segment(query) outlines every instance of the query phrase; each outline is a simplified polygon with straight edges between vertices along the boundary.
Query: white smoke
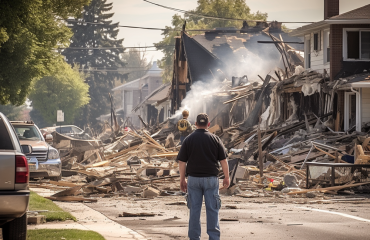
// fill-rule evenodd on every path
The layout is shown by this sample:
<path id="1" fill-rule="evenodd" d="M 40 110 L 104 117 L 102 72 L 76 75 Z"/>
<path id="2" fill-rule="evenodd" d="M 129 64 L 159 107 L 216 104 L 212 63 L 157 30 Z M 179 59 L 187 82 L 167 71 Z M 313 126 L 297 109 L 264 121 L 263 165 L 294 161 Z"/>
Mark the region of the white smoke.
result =
<path id="1" fill-rule="evenodd" d="M 220 91 L 224 83 L 222 83 L 219 81 L 214 80 L 206 82 L 198 81 L 191 85 L 191 90 L 186 93 L 186 97 L 182 100 L 180 109 L 175 112 L 174 117 L 179 117 L 184 109 L 189 111 L 189 118 L 188 118 L 191 123 L 195 123 L 196 117 L 199 113 L 206 112 L 205 103 L 211 98 L 213 94 Z"/>
<path id="2" fill-rule="evenodd" d="M 262 57 L 253 53 L 249 51 L 245 48 L 240 48 L 234 51 L 234 56 L 233 60 L 225 61 L 227 63 L 233 63 L 228 65 L 228 71 L 231 76 L 237 77 L 241 77 L 247 75 L 250 82 L 261 81 L 258 75 L 264 78 L 268 74 L 277 67 L 282 67 L 274 60 L 270 60 L 266 57 L 262 58 Z"/>

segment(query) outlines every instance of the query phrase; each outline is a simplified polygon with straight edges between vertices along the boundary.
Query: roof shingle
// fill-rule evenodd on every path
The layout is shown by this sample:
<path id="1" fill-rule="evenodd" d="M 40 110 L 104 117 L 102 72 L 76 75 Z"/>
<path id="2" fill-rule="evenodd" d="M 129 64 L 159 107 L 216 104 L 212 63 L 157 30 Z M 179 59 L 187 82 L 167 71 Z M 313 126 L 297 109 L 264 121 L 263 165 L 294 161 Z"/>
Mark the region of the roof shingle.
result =
<path id="1" fill-rule="evenodd" d="M 370 4 L 364 6 L 353 10 L 336 16 L 330 18 L 330 20 L 342 20 L 361 19 L 370 19 Z"/>

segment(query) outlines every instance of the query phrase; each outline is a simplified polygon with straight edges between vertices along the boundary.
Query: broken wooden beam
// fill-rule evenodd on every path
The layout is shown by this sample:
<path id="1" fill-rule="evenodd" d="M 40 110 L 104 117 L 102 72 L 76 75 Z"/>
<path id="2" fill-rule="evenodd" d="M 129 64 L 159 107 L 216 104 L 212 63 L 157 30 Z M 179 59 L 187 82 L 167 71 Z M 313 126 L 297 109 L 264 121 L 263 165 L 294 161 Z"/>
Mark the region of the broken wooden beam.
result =
<path id="1" fill-rule="evenodd" d="M 152 217 L 156 215 L 152 213 L 132 213 L 124 212 L 121 214 L 119 214 L 119 217 Z"/>
<path id="2" fill-rule="evenodd" d="M 44 197 L 47 199 L 55 201 L 70 202 L 97 202 L 97 199 L 86 198 L 82 197 L 70 196 L 65 196 L 59 197 L 52 196 L 48 197 Z"/>
<path id="3" fill-rule="evenodd" d="M 365 182 L 363 183 L 351 184 L 340 186 L 329 187 L 325 188 L 309 189 L 304 190 L 300 191 L 293 192 L 289 192 L 288 195 L 302 194 L 310 192 L 319 191 L 336 190 L 340 190 L 346 188 L 354 187 L 363 185 L 370 184 L 370 182 Z"/>

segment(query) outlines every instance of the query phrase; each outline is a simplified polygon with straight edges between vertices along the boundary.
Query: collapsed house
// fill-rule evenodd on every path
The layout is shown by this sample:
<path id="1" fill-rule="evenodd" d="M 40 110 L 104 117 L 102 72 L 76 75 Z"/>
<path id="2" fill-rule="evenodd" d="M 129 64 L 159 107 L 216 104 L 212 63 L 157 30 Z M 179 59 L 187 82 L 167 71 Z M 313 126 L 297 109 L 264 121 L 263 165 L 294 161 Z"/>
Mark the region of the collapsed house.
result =
<path id="1" fill-rule="evenodd" d="M 171 113 L 174 114 L 181 108 L 187 107 L 196 112 L 206 111 L 212 119 L 216 116 L 215 122 L 223 127 L 229 127 L 234 122 L 242 121 L 246 115 L 244 110 L 246 106 L 240 103 L 233 107 L 234 111 L 240 113 L 233 115 L 235 119 L 230 119 L 226 113 L 230 112 L 231 108 L 226 108 L 218 104 L 227 98 L 227 95 L 218 94 L 219 99 L 215 100 L 210 98 L 208 93 L 199 93 L 200 96 L 208 95 L 208 97 L 199 103 L 189 105 L 198 105 L 197 110 L 192 106 L 188 106 L 185 100 L 191 89 L 201 88 L 210 92 L 219 92 L 223 90 L 217 88 L 224 81 L 232 81 L 232 87 L 238 86 L 248 82 L 252 82 L 261 83 L 260 75 L 265 77 L 268 72 L 272 70 L 276 71 L 276 75 L 274 81 L 281 78 L 286 78 L 288 73 L 294 70 L 295 66 L 303 65 L 303 58 L 300 53 L 303 49 L 302 42 L 300 38 L 290 36 L 281 30 L 281 23 L 273 22 L 269 24 L 262 22 L 251 28 L 245 21 L 243 29 L 227 28 L 222 28 L 192 36 L 191 36 L 183 30 L 180 37 L 176 39 L 174 58 L 174 71 L 171 92 Z M 290 45 L 283 43 L 288 41 Z"/>

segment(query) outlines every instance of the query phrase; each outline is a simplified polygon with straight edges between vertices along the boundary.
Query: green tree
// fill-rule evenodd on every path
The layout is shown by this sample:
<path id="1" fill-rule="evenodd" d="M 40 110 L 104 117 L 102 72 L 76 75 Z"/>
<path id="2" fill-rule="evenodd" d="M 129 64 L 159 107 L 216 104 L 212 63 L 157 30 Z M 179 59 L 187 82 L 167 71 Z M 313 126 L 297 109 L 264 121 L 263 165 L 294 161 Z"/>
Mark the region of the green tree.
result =
<path id="1" fill-rule="evenodd" d="M 142 77 L 147 73 L 147 70 L 149 70 L 151 66 L 151 61 L 148 61 L 145 50 L 143 51 L 138 51 L 135 49 L 131 49 L 127 52 L 126 52 L 122 55 L 123 61 L 127 63 L 125 67 L 129 73 L 128 77 L 126 81 L 128 82 Z"/>
<path id="2" fill-rule="evenodd" d="M 83 6 L 89 2 L 89 0 L 29 0 L 25 1 L 19 0 L 2 0 L 0 4 L 0 104 L 4 104 L 11 103 L 17 105 L 23 104 L 29 91 L 32 80 L 40 78 L 46 74 L 55 61 L 60 55 L 54 50 L 59 47 L 64 47 L 69 44 L 69 40 L 72 34 L 68 27 L 64 23 L 64 19 L 80 14 Z"/>
<path id="3" fill-rule="evenodd" d="M 22 119 L 22 113 L 26 108 L 27 107 L 26 105 L 16 106 L 9 104 L 5 105 L 0 105 L 0 112 L 1 112 L 11 121 L 19 121 L 24 120 L 26 119 Z"/>
<path id="4" fill-rule="evenodd" d="M 41 112 L 37 109 L 33 108 L 30 112 L 30 117 L 31 119 L 39 128 L 50 127 L 51 125 L 45 121 L 43 117 Z"/>
<path id="5" fill-rule="evenodd" d="M 118 23 L 112 23 L 110 19 L 114 13 L 108 13 L 112 8 L 112 3 L 107 3 L 107 0 L 92 0 L 89 6 L 84 7 L 82 18 L 67 20 L 74 34 L 71 40 L 70 48 L 67 48 L 63 53 L 66 58 L 68 63 L 73 64 L 78 63 L 82 71 L 90 72 L 89 76 L 86 80 L 89 85 L 89 93 L 91 100 L 89 104 L 84 107 L 76 119 L 76 123 L 81 126 L 90 123 L 97 123 L 96 117 L 109 112 L 109 93 L 114 86 L 115 80 L 125 80 L 128 74 L 123 74 L 117 70 L 125 65 L 120 56 L 124 50 L 122 43 L 123 39 L 117 39 L 118 30 Z"/>
<path id="6" fill-rule="evenodd" d="M 88 103 L 90 99 L 88 95 L 88 85 L 84 81 L 84 75 L 79 72 L 78 66 L 73 70 L 69 64 L 60 59 L 56 64 L 51 67 L 49 76 L 46 76 L 35 82 L 33 88 L 29 97 L 32 102 L 33 108 L 39 112 L 47 124 L 51 124 L 56 123 L 57 110 L 63 110 L 65 119 L 64 124 L 72 124 L 76 114 L 80 108 Z"/>
<path id="7" fill-rule="evenodd" d="M 268 15 L 260 12 L 252 13 L 244 0 L 198 0 L 198 5 L 196 9 L 191 11 L 183 17 L 177 14 L 175 14 L 172 18 L 171 26 L 166 26 L 162 34 L 164 36 L 163 40 L 155 44 L 156 48 L 163 51 L 164 57 L 159 62 L 159 66 L 164 69 L 162 76 L 163 82 L 168 82 L 172 80 L 173 64 L 173 47 L 169 47 L 168 45 L 175 45 L 175 37 L 179 35 L 183 25 L 186 20 L 186 29 L 213 29 L 219 27 L 231 27 L 242 28 L 243 21 L 214 19 L 198 16 L 203 15 L 216 17 L 240 19 L 251 20 L 266 20 Z M 255 24 L 252 21 L 250 25 Z M 195 34 L 200 34 L 200 32 L 196 32 Z"/>

